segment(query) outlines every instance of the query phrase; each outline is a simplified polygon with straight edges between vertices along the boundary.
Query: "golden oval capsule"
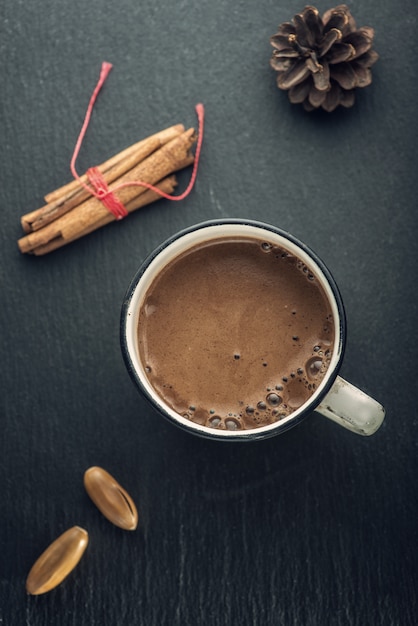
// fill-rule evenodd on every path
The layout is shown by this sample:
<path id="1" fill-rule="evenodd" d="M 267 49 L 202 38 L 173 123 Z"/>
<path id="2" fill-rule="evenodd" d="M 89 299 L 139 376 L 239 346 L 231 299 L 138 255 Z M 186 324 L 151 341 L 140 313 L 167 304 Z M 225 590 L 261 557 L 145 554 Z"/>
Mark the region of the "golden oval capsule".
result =
<path id="1" fill-rule="evenodd" d="M 121 485 L 105 470 L 96 466 L 87 469 L 84 475 L 84 482 L 85 488 L 88 494 L 97 507 L 108 520 L 120 528 L 127 530 L 135 530 L 138 523 L 138 515 L 136 507 L 131 497 Z"/>
<path id="2" fill-rule="evenodd" d="M 88 544 L 88 532 L 79 526 L 74 526 L 66 531 L 55 540 L 49 546 L 36 561 L 29 572 L 26 582 L 26 589 L 29 594 L 34 595 L 44 594 L 59 585 L 76 566 L 80 560 Z"/>

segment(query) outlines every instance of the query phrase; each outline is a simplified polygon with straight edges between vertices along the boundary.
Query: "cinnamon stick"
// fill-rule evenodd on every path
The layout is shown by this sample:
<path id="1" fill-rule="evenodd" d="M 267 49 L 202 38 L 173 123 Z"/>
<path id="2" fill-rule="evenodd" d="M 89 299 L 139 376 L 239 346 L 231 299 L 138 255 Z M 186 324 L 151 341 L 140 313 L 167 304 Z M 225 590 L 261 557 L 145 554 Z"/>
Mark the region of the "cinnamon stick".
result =
<path id="1" fill-rule="evenodd" d="M 27 245 L 24 241 L 28 236 L 18 241 L 21 252 L 32 254 L 39 256 L 44 255 L 57 249 L 71 242 L 66 241 L 60 236 L 51 240 L 47 243 L 38 245 L 33 248 L 24 249 Z M 129 213 L 132 212 L 162 198 L 159 194 L 151 190 L 146 190 L 144 193 L 125 205 Z M 95 230 L 116 220 L 108 210 L 107 214 L 103 216 L 102 220 L 97 222 L 84 230 L 77 233 L 71 241 L 75 240 L 89 234 Z M 155 186 L 165 193 L 172 194 L 177 184 L 176 176 L 172 175 L 159 182 Z"/>
<path id="2" fill-rule="evenodd" d="M 131 146 L 98 166 L 105 179 L 108 184 L 119 178 L 151 154 L 174 138 L 184 132 L 184 125 L 178 124 L 163 130 Z M 23 230 L 28 233 L 38 230 L 80 204 L 89 197 L 88 191 L 80 185 L 79 181 L 75 180 L 45 196 L 47 204 L 40 208 L 25 215 L 21 219 Z M 80 177 L 83 182 L 88 182 L 88 176 L 84 175 Z"/>
<path id="3" fill-rule="evenodd" d="M 97 198 L 91 197 L 42 228 L 30 233 L 17 242 L 22 253 L 43 254 L 66 244 L 102 226 L 115 218 Z M 190 150 L 196 138 L 194 129 L 189 129 L 164 145 L 117 180 L 114 184 L 109 186 L 110 190 L 125 182 L 143 181 L 154 185 L 171 174 L 193 163 L 194 157 Z M 116 190 L 115 194 L 126 207 L 129 212 L 138 208 L 139 198 L 147 192 L 146 187 L 132 186 Z"/>

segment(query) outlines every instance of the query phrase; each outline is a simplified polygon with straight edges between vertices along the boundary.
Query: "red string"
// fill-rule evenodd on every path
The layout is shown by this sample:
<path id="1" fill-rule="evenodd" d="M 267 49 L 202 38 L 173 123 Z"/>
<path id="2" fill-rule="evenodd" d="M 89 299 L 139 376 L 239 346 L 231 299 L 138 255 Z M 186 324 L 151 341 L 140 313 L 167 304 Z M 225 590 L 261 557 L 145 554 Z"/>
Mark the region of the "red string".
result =
<path id="1" fill-rule="evenodd" d="M 96 166 L 88 169 L 86 174 L 96 193 L 96 197 L 101 200 L 105 207 L 118 219 L 122 219 L 128 215 L 128 211 L 120 200 L 110 191 L 106 182 L 102 174 Z"/>
<path id="2" fill-rule="evenodd" d="M 75 165 L 86 131 L 89 124 L 94 105 L 98 95 L 107 77 L 113 66 L 109 63 L 103 61 L 99 80 L 94 90 L 90 99 L 83 124 L 75 146 L 73 155 L 71 160 L 70 167 L 74 178 L 88 191 L 97 197 L 97 195 L 89 186 L 84 183 L 76 172 Z"/>
<path id="3" fill-rule="evenodd" d="M 197 114 L 199 126 L 197 143 L 196 145 L 195 156 L 191 178 L 187 187 L 182 194 L 175 196 L 168 194 L 151 184 L 143 181 L 134 181 L 123 183 L 113 188 L 114 191 L 131 186 L 141 186 L 154 191 L 164 198 L 174 201 L 179 201 L 185 199 L 192 189 L 196 180 L 202 144 L 203 139 L 204 117 L 204 105 L 200 103 L 195 106 L 195 110 Z"/>
<path id="4" fill-rule="evenodd" d="M 114 194 L 114 192 L 123 188 L 131 186 L 142 186 L 155 192 L 164 198 L 174 201 L 179 201 L 184 199 L 190 192 L 195 184 L 203 139 L 204 119 L 204 107 L 202 103 L 197 104 L 195 108 L 199 123 L 198 136 L 192 173 L 190 181 L 186 189 L 182 194 L 175 196 L 166 193 L 155 186 L 144 181 L 132 181 L 120 184 L 110 190 L 100 171 L 96 168 L 90 168 L 86 173 L 89 179 L 90 185 L 87 184 L 81 179 L 76 170 L 75 165 L 83 140 L 87 130 L 96 99 L 109 73 L 113 66 L 109 63 L 103 61 L 98 82 L 91 96 L 83 124 L 78 138 L 75 147 L 70 166 L 73 177 L 92 195 L 99 199 L 109 211 L 111 211 L 117 219 L 121 219 L 126 216 L 128 212 L 120 200 Z"/>

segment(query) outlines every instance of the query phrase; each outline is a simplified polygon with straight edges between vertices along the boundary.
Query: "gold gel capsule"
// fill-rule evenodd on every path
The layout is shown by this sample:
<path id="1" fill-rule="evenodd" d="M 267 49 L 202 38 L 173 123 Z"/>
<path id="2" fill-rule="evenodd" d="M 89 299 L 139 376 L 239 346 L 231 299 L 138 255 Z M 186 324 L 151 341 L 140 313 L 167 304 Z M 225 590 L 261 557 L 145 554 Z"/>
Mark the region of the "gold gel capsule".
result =
<path id="1" fill-rule="evenodd" d="M 36 561 L 29 572 L 26 582 L 26 589 L 29 594 L 34 595 L 44 594 L 59 585 L 76 566 L 80 560 L 88 544 L 88 532 L 79 526 L 74 526 L 66 531 L 55 540 L 49 546 Z"/>
<path id="2" fill-rule="evenodd" d="M 87 469 L 84 475 L 84 485 L 88 494 L 97 507 L 108 520 L 120 528 L 127 530 L 135 530 L 138 523 L 138 515 L 136 507 L 131 497 L 111 475 L 103 469 L 96 466 Z"/>

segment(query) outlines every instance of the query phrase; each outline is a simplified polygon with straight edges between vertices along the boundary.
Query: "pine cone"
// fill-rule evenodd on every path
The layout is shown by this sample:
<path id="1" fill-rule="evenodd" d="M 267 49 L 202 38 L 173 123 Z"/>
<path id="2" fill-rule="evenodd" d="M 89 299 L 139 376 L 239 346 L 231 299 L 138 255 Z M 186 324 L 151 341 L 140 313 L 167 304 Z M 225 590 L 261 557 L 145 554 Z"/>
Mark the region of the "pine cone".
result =
<path id="1" fill-rule="evenodd" d="M 350 108 L 355 102 L 354 88 L 368 86 L 372 81 L 371 66 L 378 60 L 378 54 L 372 49 L 374 30 L 369 27 L 357 28 L 355 21 L 346 5 L 342 4 L 325 12 L 322 19 L 316 7 L 308 6 L 300 13 L 294 16 L 292 22 L 286 22 L 280 25 L 276 34 L 271 37 L 270 42 L 274 49 L 270 62 L 271 66 L 277 73 L 277 84 L 280 89 L 287 90 L 290 103 L 303 103 L 304 108 L 309 111 L 322 107 L 326 111 L 331 112 L 339 105 Z"/>

